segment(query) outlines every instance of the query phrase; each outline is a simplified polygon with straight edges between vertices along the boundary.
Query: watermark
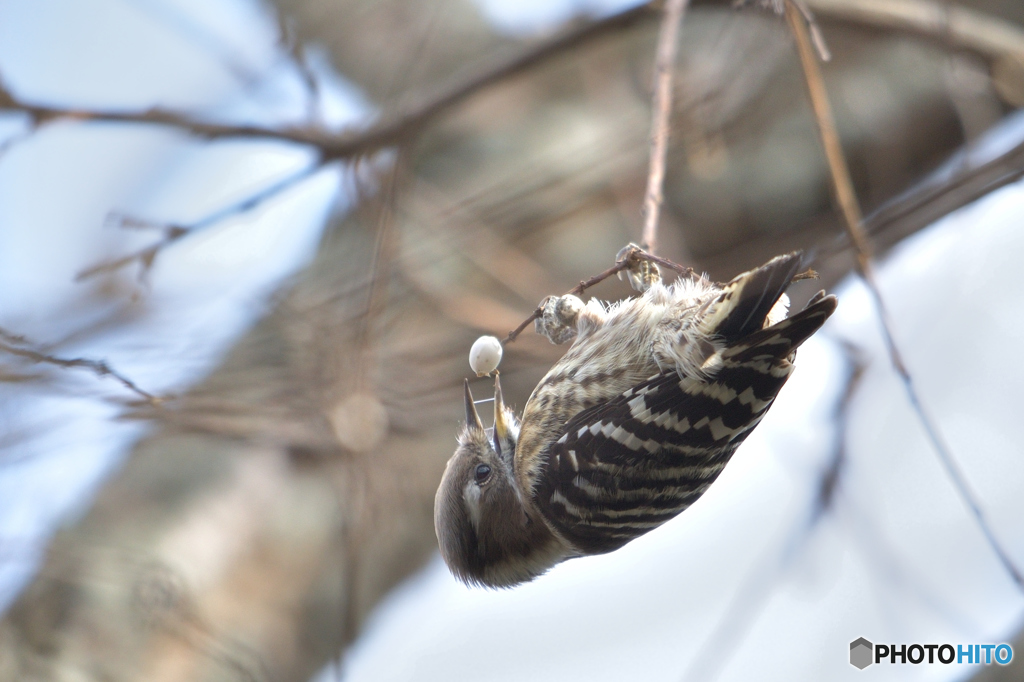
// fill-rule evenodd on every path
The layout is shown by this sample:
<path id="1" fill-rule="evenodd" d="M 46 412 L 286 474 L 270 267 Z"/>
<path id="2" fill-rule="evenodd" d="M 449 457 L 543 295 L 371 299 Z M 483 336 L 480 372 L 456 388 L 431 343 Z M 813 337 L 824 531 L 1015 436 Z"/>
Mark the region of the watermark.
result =
<path id="1" fill-rule="evenodd" d="M 1013 660 L 1013 649 L 1008 643 L 992 644 L 875 644 L 862 637 L 850 642 L 850 664 L 862 670 L 873 664 L 934 664 L 1007 665 Z"/>

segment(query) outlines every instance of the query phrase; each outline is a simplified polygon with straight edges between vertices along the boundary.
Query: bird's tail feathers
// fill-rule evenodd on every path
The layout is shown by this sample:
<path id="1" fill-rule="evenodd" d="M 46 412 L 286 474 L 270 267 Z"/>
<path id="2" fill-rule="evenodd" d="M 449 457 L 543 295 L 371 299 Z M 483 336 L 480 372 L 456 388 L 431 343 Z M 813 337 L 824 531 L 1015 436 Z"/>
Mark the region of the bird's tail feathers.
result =
<path id="1" fill-rule="evenodd" d="M 767 355 L 784 359 L 819 329 L 838 306 L 836 297 L 821 291 L 810 299 L 806 307 L 800 312 L 769 327 L 756 331 L 722 352 L 723 360 L 741 362 Z"/>
<path id="2" fill-rule="evenodd" d="M 769 313 L 778 301 L 799 269 L 803 259 L 801 251 L 778 256 L 759 267 L 739 275 L 726 285 L 721 294 L 712 304 L 702 323 L 706 332 L 722 339 L 729 345 L 761 329 Z"/>

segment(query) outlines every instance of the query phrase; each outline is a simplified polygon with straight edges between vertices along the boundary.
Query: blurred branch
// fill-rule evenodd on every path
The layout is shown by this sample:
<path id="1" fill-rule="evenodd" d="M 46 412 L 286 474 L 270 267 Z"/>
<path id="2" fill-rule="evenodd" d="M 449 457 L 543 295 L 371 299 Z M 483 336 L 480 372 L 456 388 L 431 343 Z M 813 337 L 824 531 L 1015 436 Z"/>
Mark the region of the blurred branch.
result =
<path id="1" fill-rule="evenodd" d="M 122 385 L 142 398 L 148 403 L 155 406 L 161 403 L 163 399 L 144 390 L 127 377 L 111 368 L 106 361 L 81 358 L 61 358 L 30 347 L 32 343 L 25 337 L 0 329 L 0 351 L 23 358 L 35 363 L 43 363 L 65 368 L 81 368 L 89 370 L 99 377 L 111 377 Z"/>
<path id="2" fill-rule="evenodd" d="M 459 255 L 526 301 L 536 302 L 558 287 L 548 271 L 530 255 L 500 234 L 497 227 L 473 209 L 454 200 L 444 191 L 424 178 L 417 178 L 415 194 L 411 193 L 415 204 L 406 207 L 406 212 L 417 217 L 417 224 L 426 228 L 434 238 L 434 243 L 443 244 L 445 249 Z M 421 256 L 422 248 L 408 249 L 402 259 Z"/>
<path id="3" fill-rule="evenodd" d="M 399 192 L 408 181 L 409 172 L 409 148 L 400 146 L 392 165 L 383 180 L 377 204 L 376 226 L 374 230 L 375 240 L 371 258 L 370 275 L 364 314 L 358 319 L 360 327 L 355 351 L 360 358 L 360 363 L 356 378 L 357 390 L 363 390 L 371 381 L 373 358 L 378 344 L 374 343 L 375 324 L 384 315 L 389 281 L 396 253 L 395 214 Z M 343 621 L 347 623 L 351 620 L 347 618 Z"/>
<path id="4" fill-rule="evenodd" d="M 807 23 L 811 33 L 811 40 L 823 60 L 828 61 L 828 53 L 811 13 L 839 22 L 902 32 L 932 40 L 946 47 L 971 51 L 987 59 L 993 59 L 1009 55 L 1024 56 L 1024 30 L 1020 26 L 984 12 L 950 3 L 933 0 L 801 0 L 795 5 Z M 759 4 L 769 6 L 781 13 L 781 5 L 791 0 L 757 0 Z"/>
<path id="5" fill-rule="evenodd" d="M 814 53 L 804 18 L 791 0 L 786 0 L 786 17 L 795 39 L 829 167 L 833 185 L 849 237 L 857 252 L 857 268 L 876 304 L 886 344 L 893 366 L 903 383 L 911 404 L 943 466 L 965 504 L 975 516 L 984 535 L 1005 568 L 1019 588 L 1024 589 L 1024 578 L 996 538 L 935 422 L 924 406 L 892 334 L 892 326 L 871 265 L 871 248 L 864 229 L 862 217 L 839 138 L 823 78 Z"/>
<path id="6" fill-rule="evenodd" d="M 276 182 L 236 203 L 230 204 L 192 223 L 182 224 L 154 222 L 122 214 L 112 214 L 110 218 L 124 228 L 158 229 L 163 231 L 163 236 L 155 243 L 119 258 L 92 266 L 78 273 L 75 277 L 76 281 L 82 281 L 102 273 L 114 272 L 135 262 L 141 265 L 140 278 L 144 277 L 151 269 L 156 257 L 164 248 L 186 236 L 214 225 L 233 216 L 250 211 L 308 178 L 322 167 L 322 163 L 317 162 Z"/>
<path id="7" fill-rule="evenodd" d="M 258 126 L 230 125 L 202 122 L 185 115 L 160 108 L 154 108 L 141 112 L 127 112 L 65 108 L 29 103 L 19 99 L 0 81 L 0 109 L 18 110 L 27 114 L 36 126 L 61 118 L 84 121 L 155 124 L 179 128 L 201 138 L 212 139 L 231 137 L 245 137 L 282 140 L 317 147 L 324 161 L 363 156 L 395 144 L 415 133 L 422 126 L 483 89 L 526 71 L 555 56 L 566 53 L 599 37 L 629 28 L 650 14 L 661 2 L 653 1 L 565 31 L 552 39 L 542 42 L 511 58 L 494 60 L 472 75 L 418 101 L 364 130 L 335 133 L 309 126 L 275 129 Z"/>
<path id="8" fill-rule="evenodd" d="M 319 81 L 310 64 L 305 47 L 299 39 L 293 22 L 290 17 L 278 11 L 277 18 L 279 38 L 277 42 L 286 55 L 290 56 L 307 91 L 306 115 L 307 119 L 315 124 L 321 122 L 320 99 L 321 89 Z"/>
<path id="9" fill-rule="evenodd" d="M 1024 177 L 1024 141 L 991 159 L 980 163 L 971 163 L 971 147 L 964 151 L 962 161 L 955 158 L 947 163 L 955 170 L 918 185 L 888 202 L 864 219 L 864 227 L 870 235 L 884 235 L 886 243 L 893 243 L 948 214 L 1000 188 Z M 847 238 L 834 249 L 845 248 L 850 243 Z"/>
<path id="10" fill-rule="evenodd" d="M 364 129 L 333 133 L 313 125 L 275 129 L 258 126 L 220 124 L 200 121 L 184 114 L 157 107 L 140 112 L 131 112 L 49 106 L 22 101 L 7 89 L 0 78 L 0 109 L 23 111 L 30 117 L 35 127 L 57 119 L 104 122 L 154 124 L 174 127 L 206 139 L 241 137 L 282 140 L 317 148 L 325 161 L 364 156 L 397 143 L 413 134 L 430 121 L 488 87 L 525 72 L 542 63 L 601 37 L 627 29 L 657 14 L 663 3 L 659 0 L 651 1 L 566 30 L 510 58 L 495 58 L 471 75 L 435 92 L 413 100 L 412 104 Z M 807 6 L 823 16 L 846 22 L 905 31 L 935 39 L 958 48 L 973 50 L 989 58 L 1008 54 L 1024 55 L 1024 31 L 1004 21 L 976 11 L 942 5 L 924 0 L 806 0 Z M 712 0 L 709 4 L 723 4 Z"/>
<path id="11" fill-rule="evenodd" d="M 644 221 L 641 245 L 649 253 L 654 254 L 657 244 L 657 231 L 660 207 L 662 202 L 666 155 L 669 135 L 669 119 L 672 107 L 673 69 L 676 59 L 679 32 L 688 0 L 667 0 L 664 14 L 659 33 L 655 63 L 655 88 L 653 96 L 650 141 L 650 163 L 643 209 Z"/>
<path id="12" fill-rule="evenodd" d="M 929 0 L 805 0 L 807 5 L 820 15 L 836 20 L 902 31 L 935 40 L 945 45 L 978 53 L 987 58 L 999 57 L 1008 54 L 1024 55 L 1024 29 L 997 17 L 952 3 Z"/>
<path id="13" fill-rule="evenodd" d="M 863 226 L 875 249 L 880 251 L 957 210 L 1005 186 L 1024 178 L 1024 140 L 992 158 L 988 153 L 986 140 L 979 140 L 955 154 L 927 178 L 886 202 L 863 219 Z M 799 235 L 799 240 L 815 239 L 816 259 L 820 263 L 851 248 L 851 238 L 847 231 L 821 236 L 816 222 Z M 778 249 L 778 235 L 770 234 L 748 240 L 742 248 L 755 253 Z M 841 272 L 826 265 L 826 279 L 845 274 L 848 267 L 842 258 Z M 720 254 L 716 257 L 724 261 L 735 256 L 735 251 L 726 251 L 724 257 Z M 802 242 L 793 241 L 794 248 Z"/>

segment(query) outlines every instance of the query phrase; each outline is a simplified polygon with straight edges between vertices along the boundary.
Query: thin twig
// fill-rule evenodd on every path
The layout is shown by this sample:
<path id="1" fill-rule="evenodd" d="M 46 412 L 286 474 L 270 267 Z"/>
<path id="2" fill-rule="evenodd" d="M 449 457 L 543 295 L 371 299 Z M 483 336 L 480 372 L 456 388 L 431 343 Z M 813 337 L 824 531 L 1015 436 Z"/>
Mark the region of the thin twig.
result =
<path id="1" fill-rule="evenodd" d="M 653 255 L 633 245 L 612 267 L 586 280 L 580 282 L 566 294 L 579 296 L 591 287 L 622 271 L 635 266 L 640 261 L 653 262 L 676 272 L 681 276 L 700 277 L 692 268 L 674 263 L 670 260 Z M 542 315 L 542 310 L 539 306 L 534 312 L 515 329 L 509 333 L 502 343 L 503 345 L 514 341 L 531 323 Z"/>
<path id="2" fill-rule="evenodd" d="M 687 271 L 692 274 L 693 270 L 653 256 L 657 243 L 657 230 L 660 208 L 663 197 L 663 187 L 669 128 L 669 121 L 672 105 L 672 75 L 677 52 L 679 30 L 688 0 L 667 0 L 658 39 L 655 63 L 655 85 L 652 108 L 651 145 L 650 163 L 643 210 L 645 221 L 642 234 L 642 245 L 644 250 L 634 249 L 610 268 L 586 281 L 581 282 L 568 293 L 574 295 L 581 295 L 585 290 L 635 264 L 636 260 L 646 260 L 665 265 L 681 273 Z M 508 334 L 502 345 L 513 342 L 527 326 L 542 315 L 542 310 L 539 306 L 526 320 Z"/>
<path id="3" fill-rule="evenodd" d="M 630 266 L 632 262 L 628 256 L 619 261 L 614 265 L 601 273 L 592 277 L 585 281 L 581 281 L 578 285 L 569 291 L 568 294 L 578 296 L 582 294 L 585 290 L 618 273 Z M 534 312 L 515 329 L 510 332 L 503 341 L 501 345 L 505 345 L 513 341 L 535 320 L 541 317 L 543 313 L 542 308 L 538 307 Z"/>
<path id="4" fill-rule="evenodd" d="M 503 346 L 512 342 L 533 322 L 541 317 L 543 313 L 542 309 L 538 307 L 533 313 L 518 326 L 514 330 L 510 331 L 506 337 L 502 342 Z"/>
<path id="5" fill-rule="evenodd" d="M 283 52 L 291 57 L 298 74 L 306 89 L 306 119 L 316 124 L 321 124 L 323 118 L 321 114 L 321 90 L 319 81 L 309 62 L 308 54 L 304 44 L 299 41 L 293 18 L 279 10 L 277 14 L 278 34 L 278 45 Z"/>
<path id="6" fill-rule="evenodd" d="M 155 406 L 161 403 L 162 399 L 142 389 L 134 382 L 122 374 L 113 369 L 106 361 L 81 358 L 62 358 L 27 347 L 31 343 L 24 337 L 0 329 L 0 350 L 9 354 L 24 358 L 34 363 L 43 363 L 65 368 L 80 368 L 89 370 L 99 377 L 110 377 L 119 382 L 123 386 L 141 397 L 148 403 Z"/>
<path id="7" fill-rule="evenodd" d="M 359 319 L 360 328 L 357 334 L 356 353 L 360 359 L 356 381 L 358 385 L 356 390 L 376 390 L 370 385 L 373 374 L 373 355 L 378 344 L 374 343 L 374 325 L 384 313 L 390 276 L 395 256 L 396 240 L 395 216 L 400 187 L 407 179 L 409 156 L 408 147 L 400 147 L 391 167 L 386 173 L 377 204 L 378 213 L 376 217 L 375 242 L 369 268 L 369 281 L 364 315 Z"/>
<path id="8" fill-rule="evenodd" d="M 1018 587 L 1024 590 L 1024 577 L 1012 561 L 995 536 L 950 449 L 944 440 L 933 418 L 925 408 L 892 334 L 892 326 L 871 265 L 871 249 L 862 224 L 862 217 L 836 128 L 823 78 L 816 60 L 803 16 L 791 0 L 786 1 L 786 17 L 795 38 L 816 119 L 825 151 L 836 196 L 844 217 L 844 224 L 857 253 L 857 268 L 877 307 L 885 341 L 891 361 L 905 388 L 909 400 L 923 427 L 928 439 L 960 496 L 975 517 L 986 539 Z"/>
<path id="9" fill-rule="evenodd" d="M 695 278 L 701 277 L 691 267 L 678 264 L 668 259 L 656 256 L 648 252 L 640 251 L 634 255 L 638 260 L 642 260 L 651 262 L 674 271 L 680 276 Z"/>
<path id="10" fill-rule="evenodd" d="M 641 243 L 646 252 L 654 254 L 657 244 L 657 230 L 660 208 L 663 198 L 663 188 L 669 131 L 669 120 L 672 107 L 672 91 L 673 69 L 676 59 L 679 29 L 688 0 L 667 0 L 658 38 L 655 66 L 655 86 L 653 98 L 650 146 L 650 161 L 647 185 L 644 202 L 644 224 Z"/>
<path id="11" fill-rule="evenodd" d="M 692 267 L 680 265 L 668 259 L 656 256 L 642 250 L 634 245 L 615 265 L 585 281 L 581 282 L 566 294 L 579 296 L 591 287 L 626 269 L 633 267 L 640 261 L 651 262 L 676 272 L 679 277 L 702 278 Z M 502 343 L 504 345 L 513 341 L 535 320 L 543 314 L 542 307 L 537 307 L 532 314 L 517 327 L 508 334 Z M 808 269 L 793 276 L 792 282 L 818 278 L 818 273 L 812 269 Z"/>
<path id="12" fill-rule="evenodd" d="M 122 227 L 133 229 L 144 228 L 158 229 L 163 231 L 162 237 L 152 244 L 124 256 L 89 267 L 77 274 L 74 280 L 82 281 L 103 273 L 113 272 L 136 262 L 140 263 L 141 268 L 139 276 L 144 277 L 151 269 L 157 255 L 168 246 L 186 236 L 212 226 L 229 218 L 252 210 L 308 178 L 322 168 L 322 163 L 317 162 L 298 171 L 239 201 L 223 207 L 196 221 L 186 224 L 160 223 L 122 214 L 113 214 L 108 218 Z"/>
<path id="13" fill-rule="evenodd" d="M 792 2 L 803 18 L 809 31 L 811 41 L 820 59 L 827 62 L 831 60 L 831 53 L 824 39 L 823 34 L 813 13 L 803 0 L 790 0 Z"/>

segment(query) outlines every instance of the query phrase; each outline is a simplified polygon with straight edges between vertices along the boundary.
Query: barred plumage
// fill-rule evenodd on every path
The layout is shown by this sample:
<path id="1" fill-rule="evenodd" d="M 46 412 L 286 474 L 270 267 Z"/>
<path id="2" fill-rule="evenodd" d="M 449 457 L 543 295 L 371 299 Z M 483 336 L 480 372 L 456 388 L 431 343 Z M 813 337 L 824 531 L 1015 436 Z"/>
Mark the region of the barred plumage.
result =
<path id="1" fill-rule="evenodd" d="M 435 504 L 435 524 L 442 554 L 455 575 L 466 582 L 503 587 L 529 580 L 566 558 L 612 551 L 682 512 L 708 488 L 752 429 L 759 423 L 792 371 L 795 349 L 821 326 L 835 308 L 836 299 L 821 292 L 799 313 L 787 319 L 785 289 L 801 265 L 799 252 L 778 257 L 720 287 L 706 280 L 685 280 L 669 287 L 656 283 L 640 296 L 609 307 L 568 297 L 545 302 L 540 328 L 551 340 L 576 337 L 570 349 L 540 382 L 526 404 L 521 426 L 505 405 L 496 379 L 494 429 L 489 436 L 483 428 L 466 386 L 467 424 L 441 483 Z"/>

